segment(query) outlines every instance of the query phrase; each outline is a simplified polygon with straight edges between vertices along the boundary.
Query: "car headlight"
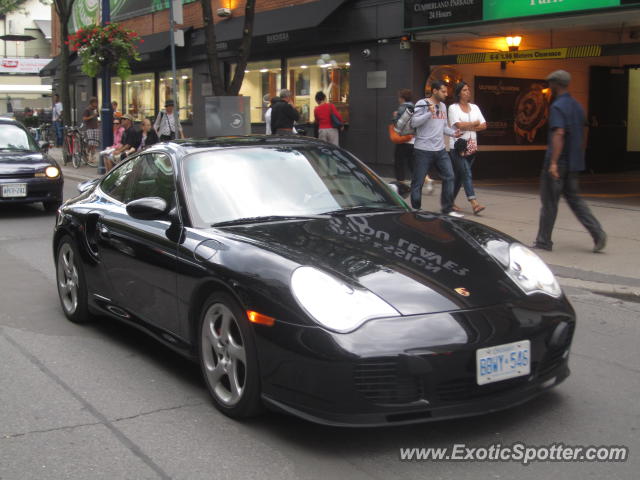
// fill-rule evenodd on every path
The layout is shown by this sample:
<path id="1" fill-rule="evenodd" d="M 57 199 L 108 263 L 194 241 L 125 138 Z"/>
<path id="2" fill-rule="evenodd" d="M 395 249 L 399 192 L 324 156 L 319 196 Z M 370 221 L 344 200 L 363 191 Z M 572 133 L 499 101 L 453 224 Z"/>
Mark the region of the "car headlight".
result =
<path id="1" fill-rule="evenodd" d="M 557 298 L 561 296 L 562 292 L 560 287 L 554 275 L 544 261 L 535 253 L 528 248 L 518 243 L 512 243 L 509 248 L 509 263 L 507 269 L 507 273 L 525 293 L 529 294 L 537 292 L 541 292 Z"/>
<path id="2" fill-rule="evenodd" d="M 304 310 L 316 321 L 323 326 L 338 332 L 347 332 L 355 329 L 370 319 L 383 317 L 400 316 L 399 312 L 383 300 L 368 290 L 354 288 L 339 280 L 313 267 L 303 266 L 295 270 L 291 278 L 291 288 L 294 296 Z"/>
<path id="3" fill-rule="evenodd" d="M 48 166 L 43 170 L 37 171 L 35 175 L 37 177 L 45 177 L 50 179 L 54 179 L 59 177 L 60 175 L 60 171 L 58 167 L 54 166 Z"/>

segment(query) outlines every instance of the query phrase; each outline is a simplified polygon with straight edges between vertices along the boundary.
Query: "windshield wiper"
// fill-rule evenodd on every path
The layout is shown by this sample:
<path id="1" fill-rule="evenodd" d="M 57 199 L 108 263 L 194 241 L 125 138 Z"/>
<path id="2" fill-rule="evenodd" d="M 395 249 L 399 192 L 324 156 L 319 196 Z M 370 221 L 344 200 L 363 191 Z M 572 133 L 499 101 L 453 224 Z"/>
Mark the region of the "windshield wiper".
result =
<path id="1" fill-rule="evenodd" d="M 362 205 L 358 205 L 322 213 L 325 215 L 337 216 L 358 213 L 380 212 L 389 211 L 402 210 L 406 210 L 402 207 L 398 206 L 378 206 L 380 207 L 372 206 Z"/>
<path id="2" fill-rule="evenodd" d="M 300 216 L 294 215 L 272 215 L 268 216 L 264 216 L 248 217 L 225 221 L 215 223 L 210 226 L 212 227 L 216 227 L 238 225 L 257 223 L 265 223 L 286 220 L 298 220 L 321 219 L 326 219 L 330 217 L 323 215 L 304 215 Z"/>

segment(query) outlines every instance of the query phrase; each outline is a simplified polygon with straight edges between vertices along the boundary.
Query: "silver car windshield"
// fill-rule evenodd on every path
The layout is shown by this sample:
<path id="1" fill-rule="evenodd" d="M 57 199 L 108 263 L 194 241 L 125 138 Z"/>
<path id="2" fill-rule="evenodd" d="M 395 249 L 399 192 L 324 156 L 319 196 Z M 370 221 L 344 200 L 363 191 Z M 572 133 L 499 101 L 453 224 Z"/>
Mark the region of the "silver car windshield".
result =
<path id="1" fill-rule="evenodd" d="M 38 149 L 34 141 L 23 128 L 15 125 L 10 125 L 4 124 L 0 129 L 0 150 L 5 151 L 37 151 Z"/>
<path id="2" fill-rule="evenodd" d="M 211 150 L 187 156 L 183 162 L 185 189 L 193 222 L 203 227 L 236 220 L 285 217 L 298 217 L 328 214 L 356 209 L 408 209 L 407 205 L 379 179 L 352 157 L 339 149 L 318 146 L 245 147 Z"/>

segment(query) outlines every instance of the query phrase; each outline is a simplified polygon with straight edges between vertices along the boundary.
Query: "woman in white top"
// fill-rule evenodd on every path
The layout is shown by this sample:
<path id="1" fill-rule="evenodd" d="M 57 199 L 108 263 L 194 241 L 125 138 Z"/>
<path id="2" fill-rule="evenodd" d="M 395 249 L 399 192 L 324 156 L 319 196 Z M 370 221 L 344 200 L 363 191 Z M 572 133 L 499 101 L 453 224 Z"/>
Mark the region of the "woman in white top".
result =
<path id="1" fill-rule="evenodd" d="M 448 117 L 452 128 L 456 128 L 462 131 L 461 138 L 466 140 L 467 144 L 466 149 L 462 151 L 454 147 L 449 151 L 455 171 L 454 194 L 454 201 L 462 186 L 474 212 L 477 215 L 486 208 L 477 202 L 473 186 L 471 169 L 477 153 L 477 132 L 486 129 L 486 122 L 478 106 L 470 103 L 471 93 L 469 85 L 465 82 L 461 82 L 455 85 L 455 98 L 456 102 L 449 106 Z M 454 205 L 454 210 L 460 210 L 460 208 Z"/>

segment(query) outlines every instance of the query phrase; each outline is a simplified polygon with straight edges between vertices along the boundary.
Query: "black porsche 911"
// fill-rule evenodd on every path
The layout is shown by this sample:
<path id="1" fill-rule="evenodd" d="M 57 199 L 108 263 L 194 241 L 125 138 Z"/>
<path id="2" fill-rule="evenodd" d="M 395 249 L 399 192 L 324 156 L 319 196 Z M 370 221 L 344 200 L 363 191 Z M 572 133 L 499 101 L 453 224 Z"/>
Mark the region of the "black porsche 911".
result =
<path id="1" fill-rule="evenodd" d="M 345 150 L 309 138 L 252 136 L 206 140 L 182 140 L 157 145 L 125 161 L 101 179 L 83 186 L 84 192 L 59 208 L 53 241 L 59 296 L 65 314 L 73 322 L 87 322 L 96 314 L 122 320 L 146 331 L 167 346 L 199 362 L 207 386 L 218 409 L 234 418 L 256 415 L 265 406 L 323 424 L 351 426 L 395 425 L 491 412 L 522 403 L 563 381 L 569 375 L 568 358 L 575 325 L 575 313 L 550 270 L 536 254 L 506 235 L 475 222 L 412 209 L 371 170 Z"/>
<path id="2" fill-rule="evenodd" d="M 9 118 L 0 117 L 0 204 L 18 204 L 42 202 L 46 211 L 54 213 L 62 202 L 63 180 L 62 172 L 58 164 L 43 151 L 49 144 L 38 145 L 29 132 L 18 122 Z"/>

